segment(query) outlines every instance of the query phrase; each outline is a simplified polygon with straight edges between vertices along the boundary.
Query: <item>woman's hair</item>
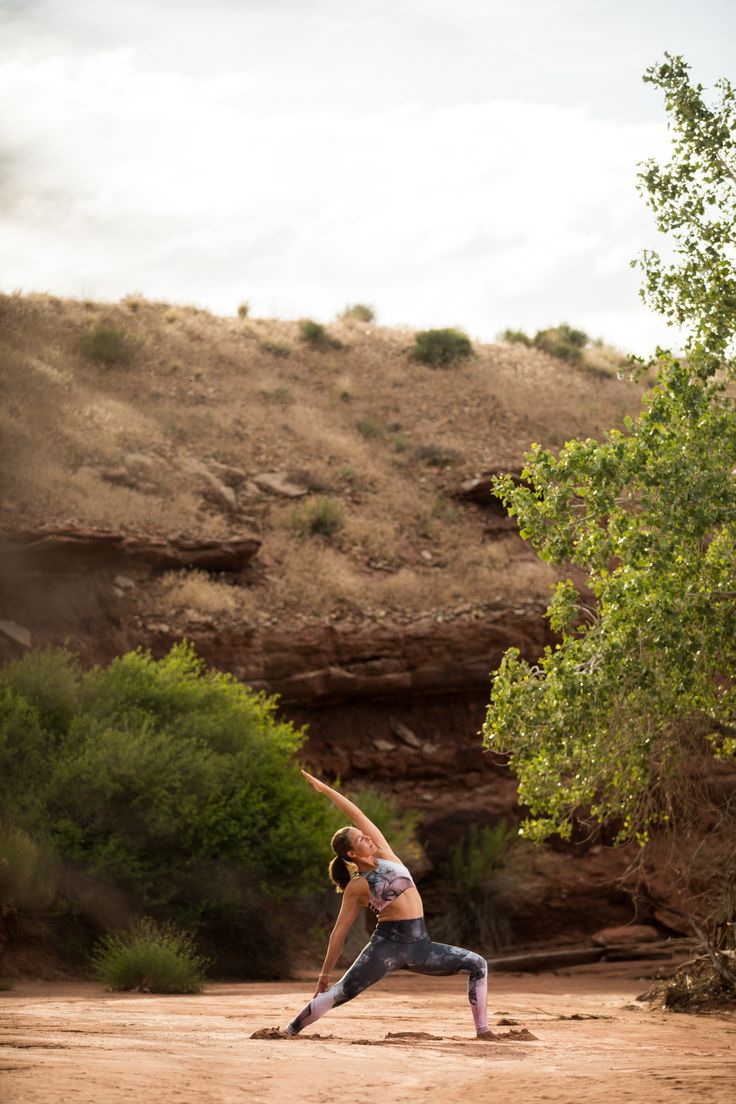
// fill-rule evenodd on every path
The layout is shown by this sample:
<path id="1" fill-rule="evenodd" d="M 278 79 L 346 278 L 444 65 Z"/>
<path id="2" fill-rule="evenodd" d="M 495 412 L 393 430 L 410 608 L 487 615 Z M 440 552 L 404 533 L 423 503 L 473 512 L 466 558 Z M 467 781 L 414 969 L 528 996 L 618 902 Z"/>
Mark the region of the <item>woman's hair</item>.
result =
<path id="1" fill-rule="evenodd" d="M 342 893 L 353 877 L 350 867 L 356 866 L 347 858 L 347 854 L 352 848 L 349 832 L 354 831 L 349 825 L 338 830 L 332 837 L 331 845 L 336 857 L 330 862 L 328 870 L 330 879 L 334 885 L 337 893 Z"/>

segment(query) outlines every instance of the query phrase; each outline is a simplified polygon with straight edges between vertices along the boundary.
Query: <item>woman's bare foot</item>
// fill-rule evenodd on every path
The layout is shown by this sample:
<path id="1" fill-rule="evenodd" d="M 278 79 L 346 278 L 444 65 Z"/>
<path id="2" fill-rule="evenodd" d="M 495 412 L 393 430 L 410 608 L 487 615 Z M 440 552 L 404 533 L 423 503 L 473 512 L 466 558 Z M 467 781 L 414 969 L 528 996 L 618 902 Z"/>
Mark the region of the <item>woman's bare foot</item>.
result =
<path id="1" fill-rule="evenodd" d="M 487 1041 L 493 1041 L 491 1042 L 499 1041 L 500 1036 L 489 1030 L 484 1032 L 476 1034 L 477 1039 Z"/>

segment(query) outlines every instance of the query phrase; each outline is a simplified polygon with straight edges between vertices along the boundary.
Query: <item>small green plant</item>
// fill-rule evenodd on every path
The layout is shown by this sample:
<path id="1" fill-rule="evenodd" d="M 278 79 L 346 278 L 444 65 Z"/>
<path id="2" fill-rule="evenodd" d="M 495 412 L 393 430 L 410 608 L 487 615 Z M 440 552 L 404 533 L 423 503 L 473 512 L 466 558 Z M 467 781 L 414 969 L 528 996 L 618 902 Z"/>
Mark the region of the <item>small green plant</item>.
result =
<path id="1" fill-rule="evenodd" d="M 207 961 L 197 954 L 191 936 L 176 929 L 171 923 L 158 924 L 147 916 L 135 923 L 126 932 L 109 934 L 102 939 L 93 953 L 92 962 L 93 974 L 111 991 L 126 991 L 135 990 L 162 993 L 198 993 L 202 989 Z"/>
<path id="2" fill-rule="evenodd" d="M 337 472 L 338 476 L 345 481 L 351 484 L 357 483 L 358 479 L 358 473 L 354 467 L 348 464 L 340 465 Z"/>
<path id="3" fill-rule="evenodd" d="M 273 356 L 284 359 L 289 357 L 291 353 L 291 348 L 289 345 L 277 343 L 266 340 L 261 343 L 261 350 Z"/>
<path id="4" fill-rule="evenodd" d="M 356 421 L 356 428 L 361 435 L 368 440 L 379 440 L 383 438 L 384 434 L 384 427 L 378 420 L 368 415 Z"/>
<path id="5" fill-rule="evenodd" d="M 99 322 L 93 326 L 81 340 L 80 347 L 82 354 L 89 359 L 109 367 L 125 367 L 131 363 L 133 356 L 133 343 L 126 331 L 109 323 Z"/>
<path id="6" fill-rule="evenodd" d="M 404 434 L 398 433 L 392 437 L 392 442 L 394 449 L 397 453 L 404 453 L 409 449 L 410 443 L 407 437 Z"/>
<path id="7" fill-rule="evenodd" d="M 533 339 L 522 330 L 505 329 L 499 336 L 500 339 L 508 343 L 515 343 L 522 344 L 530 347 L 533 343 Z"/>
<path id="8" fill-rule="evenodd" d="M 574 328 L 563 322 L 559 326 L 538 331 L 533 340 L 533 345 L 555 357 L 572 362 L 578 362 L 582 360 L 583 350 L 589 341 L 589 336 L 583 331 Z"/>
<path id="9" fill-rule="evenodd" d="M 428 467 L 445 468 L 458 463 L 462 458 L 461 454 L 453 448 L 434 444 L 416 446 L 413 451 L 413 455 L 419 462 Z"/>
<path id="10" fill-rule="evenodd" d="M 461 331 L 451 328 L 444 328 L 421 331 L 415 335 L 415 343 L 410 355 L 413 360 L 435 367 L 446 367 L 461 359 L 470 357 L 473 351 L 471 342 L 467 335 Z"/>
<path id="11" fill-rule="evenodd" d="M 240 303 L 237 308 L 237 313 L 238 317 L 242 319 L 246 319 L 249 315 L 250 309 L 250 303 L 246 300 Z"/>
<path id="12" fill-rule="evenodd" d="M 292 527 L 303 536 L 314 536 L 332 539 L 342 527 L 344 523 L 342 507 L 339 502 L 326 496 L 319 495 L 307 500 L 295 510 L 292 516 Z"/>
<path id="13" fill-rule="evenodd" d="M 353 320 L 371 324 L 375 319 L 375 311 L 371 306 L 361 303 L 356 303 L 345 307 L 339 317 L 346 321 Z"/>
<path id="14" fill-rule="evenodd" d="M 293 395 L 287 387 L 281 386 L 273 390 L 262 389 L 258 391 L 259 397 L 265 401 L 282 406 L 286 406 L 290 405 L 295 401 Z"/>
<path id="15" fill-rule="evenodd" d="M 328 349 L 326 348 L 338 349 L 343 348 L 342 342 L 330 335 L 325 326 L 311 319 L 304 319 L 299 324 L 300 335 L 302 340 L 316 348 Z M 333 370 L 332 365 L 326 365 L 328 370 Z M 333 369 L 337 371 L 337 366 Z"/>
<path id="16" fill-rule="evenodd" d="M 325 326 L 311 319 L 304 319 L 299 323 L 300 337 L 306 342 L 312 345 L 319 346 L 323 346 L 328 344 L 328 335 Z"/>

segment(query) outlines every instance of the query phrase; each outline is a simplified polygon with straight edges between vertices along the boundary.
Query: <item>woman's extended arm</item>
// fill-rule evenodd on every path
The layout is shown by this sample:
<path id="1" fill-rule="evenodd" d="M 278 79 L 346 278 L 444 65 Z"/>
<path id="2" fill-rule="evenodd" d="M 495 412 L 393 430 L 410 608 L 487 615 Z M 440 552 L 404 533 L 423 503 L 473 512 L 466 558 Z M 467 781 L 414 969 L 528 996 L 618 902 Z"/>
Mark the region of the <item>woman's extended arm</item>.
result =
<path id="1" fill-rule="evenodd" d="M 333 804 L 350 818 L 359 830 L 369 836 L 375 843 L 379 851 L 385 851 L 387 855 L 395 857 L 391 846 L 376 825 L 365 816 L 358 806 L 343 795 L 315 777 L 302 770 L 301 772 L 310 784 L 319 792 L 323 793 Z"/>
<path id="2" fill-rule="evenodd" d="M 343 894 L 340 912 L 330 936 L 322 970 L 319 976 L 314 995 L 327 990 L 330 986 L 330 974 L 341 953 L 345 938 L 357 915 L 361 905 L 361 901 L 357 891 L 353 891 L 350 884 Z"/>

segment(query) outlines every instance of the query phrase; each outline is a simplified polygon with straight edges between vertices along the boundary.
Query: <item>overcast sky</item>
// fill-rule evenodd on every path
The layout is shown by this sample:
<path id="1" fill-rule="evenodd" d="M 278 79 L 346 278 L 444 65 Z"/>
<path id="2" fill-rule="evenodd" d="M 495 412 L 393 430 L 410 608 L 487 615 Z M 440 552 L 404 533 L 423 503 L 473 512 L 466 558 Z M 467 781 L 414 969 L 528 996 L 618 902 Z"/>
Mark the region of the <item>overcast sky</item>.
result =
<path id="1" fill-rule="evenodd" d="M 685 54 L 695 79 L 708 86 L 721 75 L 736 81 L 736 6 L 729 0 L 488 0 L 85 0 L 0 0 L 0 96 L 5 107 L 0 124 L 0 288 L 114 300 L 132 291 L 173 302 L 192 302 L 229 314 L 246 298 L 257 316 L 332 318 L 347 302 L 370 302 L 386 324 L 457 325 L 486 340 L 505 327 L 537 329 L 565 319 L 621 347 L 643 352 L 674 337 L 637 299 L 638 277 L 628 263 L 643 247 L 659 245 L 651 216 L 635 189 L 636 162 L 667 153 L 662 97 L 640 77 L 666 51 Z"/>

